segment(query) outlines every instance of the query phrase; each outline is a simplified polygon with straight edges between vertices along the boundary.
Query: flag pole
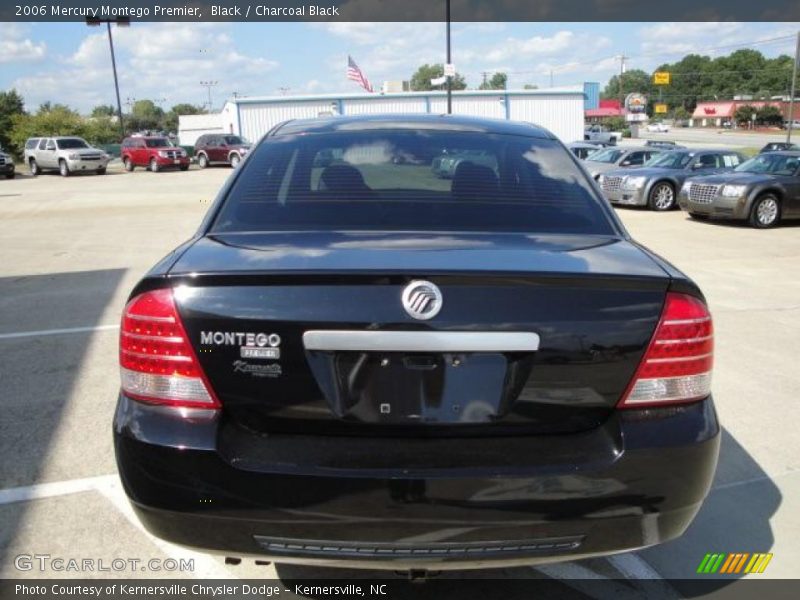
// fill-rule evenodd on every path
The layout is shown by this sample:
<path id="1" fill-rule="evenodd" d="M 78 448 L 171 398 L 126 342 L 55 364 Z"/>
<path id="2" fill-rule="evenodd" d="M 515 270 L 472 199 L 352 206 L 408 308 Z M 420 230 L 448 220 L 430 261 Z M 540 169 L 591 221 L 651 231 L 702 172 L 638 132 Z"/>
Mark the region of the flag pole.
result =
<path id="1" fill-rule="evenodd" d="M 450 0 L 446 0 L 446 64 L 451 64 L 451 35 L 450 31 L 451 25 L 450 4 Z M 451 77 L 448 75 L 446 79 L 447 99 L 447 114 L 452 114 L 452 86 Z"/>

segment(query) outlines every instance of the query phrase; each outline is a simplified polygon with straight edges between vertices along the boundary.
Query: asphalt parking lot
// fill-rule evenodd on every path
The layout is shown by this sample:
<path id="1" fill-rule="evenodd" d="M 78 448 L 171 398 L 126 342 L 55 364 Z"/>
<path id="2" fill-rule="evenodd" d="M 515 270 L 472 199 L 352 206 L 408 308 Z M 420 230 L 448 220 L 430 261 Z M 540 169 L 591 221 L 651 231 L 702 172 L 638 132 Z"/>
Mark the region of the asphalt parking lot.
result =
<path id="1" fill-rule="evenodd" d="M 152 173 L 140 169 L 130 175 L 113 166 L 107 175 L 64 178 L 52 174 L 0 182 L 0 394 L 0 577 L 64 577 L 63 572 L 16 569 L 14 558 L 22 553 L 110 560 L 118 557 L 195 559 L 195 572 L 102 573 L 94 576 L 201 577 L 275 577 L 275 566 L 257 566 L 251 561 L 237 566 L 156 540 L 143 531 L 128 506 L 117 479 L 111 441 L 111 423 L 117 391 L 117 322 L 130 288 L 153 263 L 193 232 L 219 187 L 231 172 L 229 168 Z M 602 559 L 496 572 L 491 576 L 549 579 L 554 586 L 581 587 L 573 578 L 689 578 L 706 552 L 770 552 L 775 555 L 762 577 L 796 577 L 800 548 L 800 467 L 798 345 L 800 337 L 800 223 L 762 232 L 741 225 L 694 222 L 678 211 L 662 214 L 623 208 L 618 212 L 633 235 L 693 277 L 706 293 L 716 322 L 715 400 L 724 430 L 720 463 L 711 494 L 691 529 L 679 540 L 641 552 Z M 291 569 L 292 576 L 313 576 L 319 569 Z M 425 597 L 424 585 L 416 597 Z"/>

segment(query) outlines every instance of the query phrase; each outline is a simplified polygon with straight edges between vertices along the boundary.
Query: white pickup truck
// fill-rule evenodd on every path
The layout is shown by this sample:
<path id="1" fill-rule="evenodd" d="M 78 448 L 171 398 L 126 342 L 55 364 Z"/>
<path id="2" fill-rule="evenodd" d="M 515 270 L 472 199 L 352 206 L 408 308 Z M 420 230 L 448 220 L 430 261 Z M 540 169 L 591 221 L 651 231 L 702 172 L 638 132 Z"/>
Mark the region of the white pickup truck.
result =
<path id="1" fill-rule="evenodd" d="M 613 132 L 598 124 L 585 126 L 584 133 L 584 141 L 597 142 L 602 142 L 611 144 L 615 144 L 622 139 L 622 132 Z"/>

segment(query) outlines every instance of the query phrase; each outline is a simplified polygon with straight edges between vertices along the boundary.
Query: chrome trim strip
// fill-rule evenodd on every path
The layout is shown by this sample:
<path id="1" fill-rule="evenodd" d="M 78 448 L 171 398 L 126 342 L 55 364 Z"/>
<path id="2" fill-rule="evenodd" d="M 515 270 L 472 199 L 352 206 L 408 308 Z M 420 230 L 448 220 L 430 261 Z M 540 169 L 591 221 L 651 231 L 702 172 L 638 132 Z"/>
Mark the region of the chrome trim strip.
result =
<path id="1" fill-rule="evenodd" d="M 663 322 L 663 325 L 673 325 L 696 324 L 703 323 L 711 321 L 711 317 L 703 317 L 701 318 L 690 319 L 674 320 L 668 320 Z"/>
<path id="2" fill-rule="evenodd" d="M 442 352 L 536 352 L 539 348 L 540 338 L 538 334 L 529 332 L 488 332 L 484 331 L 468 332 L 434 331 L 364 331 L 342 330 L 309 330 L 302 335 L 305 349 L 315 351 Z"/>

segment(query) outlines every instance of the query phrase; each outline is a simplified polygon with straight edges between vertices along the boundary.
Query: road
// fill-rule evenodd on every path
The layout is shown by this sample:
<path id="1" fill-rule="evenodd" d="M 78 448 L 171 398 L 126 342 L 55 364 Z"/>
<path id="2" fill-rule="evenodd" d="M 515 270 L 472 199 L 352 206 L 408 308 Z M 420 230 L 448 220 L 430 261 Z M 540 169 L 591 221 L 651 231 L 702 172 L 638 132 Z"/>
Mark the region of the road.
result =
<path id="1" fill-rule="evenodd" d="M 0 442 L 0 577 L 64 576 L 60 573 L 16 570 L 13 558 L 23 552 L 72 557 L 196 558 L 195 571 L 182 576 L 211 577 L 265 577 L 326 574 L 318 569 L 282 570 L 247 562 L 237 566 L 157 540 L 142 530 L 118 485 L 111 443 L 111 423 L 118 383 L 116 326 L 129 289 L 154 262 L 194 231 L 214 194 L 231 171 L 224 168 L 184 173 L 110 172 L 107 176 L 62 178 L 51 175 L 0 182 L 0 255 L 4 256 L 0 278 L 0 379 L 3 383 Z M 724 432 L 721 459 L 711 494 L 695 522 L 682 538 L 655 548 L 616 557 L 491 573 L 511 581 L 517 578 L 548 580 L 552 591 L 540 597 L 561 598 L 564 590 L 582 586 L 576 578 L 690 578 L 706 552 L 774 552 L 774 557 L 763 577 L 795 577 L 800 556 L 800 439 L 796 434 L 800 415 L 800 380 L 797 376 L 797 345 L 800 329 L 800 225 L 759 232 L 742 226 L 689 221 L 681 212 L 660 214 L 624 208 L 618 212 L 634 236 L 695 278 L 707 294 L 715 318 L 717 347 L 714 392 Z M 423 586 L 415 597 L 427 597 Z M 153 577 L 176 573 L 147 573 Z"/>
<path id="2" fill-rule="evenodd" d="M 660 133 L 640 132 L 640 139 L 671 140 L 684 145 L 716 147 L 716 146 L 760 148 L 769 142 L 782 142 L 786 140 L 786 131 L 772 133 L 733 131 L 721 129 L 699 128 L 673 128 L 667 133 Z M 796 130 L 791 133 L 793 141 L 800 144 L 800 130 Z"/>

